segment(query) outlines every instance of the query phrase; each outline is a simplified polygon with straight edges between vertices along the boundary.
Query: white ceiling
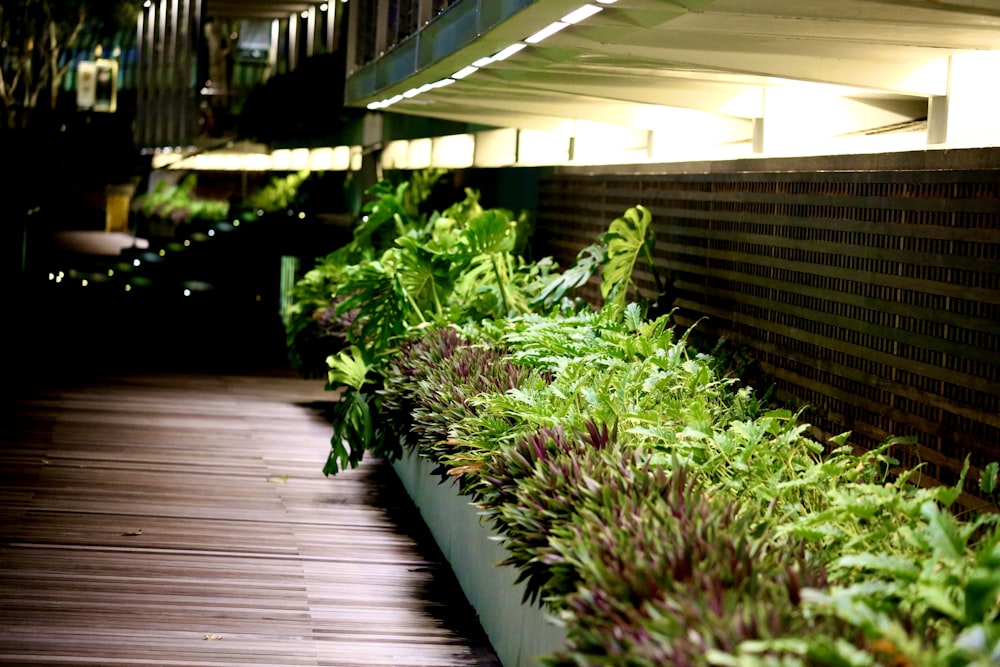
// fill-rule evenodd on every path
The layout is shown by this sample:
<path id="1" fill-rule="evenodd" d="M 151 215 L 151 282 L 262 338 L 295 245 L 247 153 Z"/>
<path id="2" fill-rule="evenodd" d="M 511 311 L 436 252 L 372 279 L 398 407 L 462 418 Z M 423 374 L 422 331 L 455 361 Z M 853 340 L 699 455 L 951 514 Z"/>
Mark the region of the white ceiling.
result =
<path id="1" fill-rule="evenodd" d="M 643 127 L 640 119 L 659 109 L 698 111 L 736 122 L 763 116 L 764 89 L 792 89 L 821 101 L 835 97 L 865 111 L 872 126 L 888 126 L 926 117 L 929 98 L 948 94 L 950 55 L 972 50 L 1000 50 L 1000 0 L 618 0 L 593 16 L 453 84 L 397 101 L 389 111 L 507 127 L 553 129 L 570 118 Z M 348 98 L 349 103 L 364 106 L 449 76 L 472 62 L 521 40 L 587 2 L 583 0 L 539 0 L 463 46 L 425 66 L 413 68 L 387 86 Z M 433 45 L 418 43 L 426 29 L 415 37 L 417 52 Z M 991 85 L 1000 88 L 1000 68 Z M 365 78 L 363 69 L 348 76 L 355 76 Z"/>

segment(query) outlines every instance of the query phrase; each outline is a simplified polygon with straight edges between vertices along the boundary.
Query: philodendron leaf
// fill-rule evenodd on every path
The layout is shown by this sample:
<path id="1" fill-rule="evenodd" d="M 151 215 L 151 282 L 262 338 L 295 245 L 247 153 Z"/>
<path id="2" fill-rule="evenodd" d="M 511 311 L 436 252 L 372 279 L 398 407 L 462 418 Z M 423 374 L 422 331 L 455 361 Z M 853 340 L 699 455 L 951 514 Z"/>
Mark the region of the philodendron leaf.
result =
<path id="1" fill-rule="evenodd" d="M 608 302 L 614 303 L 624 310 L 627 298 L 628 287 L 633 284 L 632 275 L 636 263 L 644 248 L 649 252 L 654 242 L 650 227 L 652 220 L 651 212 L 640 204 L 627 210 L 623 216 L 613 221 L 604 237 L 607 244 L 607 261 L 603 268 L 601 288 L 602 297 Z"/>
<path id="2" fill-rule="evenodd" d="M 409 316 L 415 311 L 406 301 L 406 294 L 397 277 L 399 249 L 383 254 L 383 261 L 372 261 L 349 267 L 346 281 L 341 286 L 343 298 L 337 306 L 337 312 L 342 315 L 352 311 L 357 311 L 353 326 L 349 332 L 349 338 L 352 342 L 363 343 L 369 351 L 374 350 L 373 357 L 387 349 L 396 337 L 405 331 Z"/>
<path id="3" fill-rule="evenodd" d="M 334 432 L 331 441 L 331 449 L 322 472 L 328 476 L 347 469 L 358 467 L 366 450 L 371 446 L 374 436 L 374 426 L 370 409 L 366 397 L 356 390 L 348 388 L 341 400 L 334 404 L 333 411 Z"/>
<path id="4" fill-rule="evenodd" d="M 496 252 L 509 252 L 513 249 L 515 241 L 514 223 L 505 211 L 497 209 L 488 209 L 469 221 L 466 228 L 462 233 L 460 242 L 462 249 L 469 257 Z"/>
<path id="5" fill-rule="evenodd" d="M 330 369 L 328 374 L 330 386 L 336 386 L 345 385 L 360 390 L 367 379 L 367 375 L 370 368 L 365 360 L 362 352 L 356 345 L 351 346 L 335 355 L 328 357 L 327 362 Z"/>

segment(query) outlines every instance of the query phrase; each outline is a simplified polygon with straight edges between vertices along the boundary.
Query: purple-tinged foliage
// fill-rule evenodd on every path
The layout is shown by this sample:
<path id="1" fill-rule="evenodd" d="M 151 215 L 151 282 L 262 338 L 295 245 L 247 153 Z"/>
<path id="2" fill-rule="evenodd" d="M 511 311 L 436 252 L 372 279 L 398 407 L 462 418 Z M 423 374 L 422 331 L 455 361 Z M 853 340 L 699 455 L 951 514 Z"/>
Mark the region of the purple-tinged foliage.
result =
<path id="1" fill-rule="evenodd" d="M 810 560 L 800 543 L 776 544 L 756 537 L 747 517 L 739 516 L 736 504 L 709 497 L 696 480 L 681 468 L 664 480 L 662 471 L 649 471 L 645 490 L 634 487 L 599 504 L 587 504 L 574 521 L 557 528 L 550 547 L 565 566 L 576 570 L 578 587 L 566 597 L 569 642 L 566 650 L 553 659 L 553 664 L 624 665 L 705 665 L 707 650 L 734 653 L 743 641 L 799 636 L 815 630 L 800 609 L 802 588 L 826 588 L 825 569 Z"/>
<path id="2" fill-rule="evenodd" d="M 403 343 L 386 370 L 384 386 L 381 392 L 383 417 L 397 424 L 401 434 L 412 438 L 412 444 L 419 446 L 422 453 L 440 460 L 450 448 L 450 426 L 479 412 L 475 400 L 484 395 L 505 392 L 518 387 L 527 370 L 510 360 L 504 349 L 473 344 L 454 328 L 443 327 L 425 332 L 420 336 Z"/>

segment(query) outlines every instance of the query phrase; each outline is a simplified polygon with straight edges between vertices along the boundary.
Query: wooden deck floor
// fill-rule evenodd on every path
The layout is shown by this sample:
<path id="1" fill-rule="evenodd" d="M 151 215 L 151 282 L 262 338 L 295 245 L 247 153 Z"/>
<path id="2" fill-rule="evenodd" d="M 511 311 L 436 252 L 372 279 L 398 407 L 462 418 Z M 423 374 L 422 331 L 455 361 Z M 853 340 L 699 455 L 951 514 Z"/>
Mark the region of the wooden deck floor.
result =
<path id="1" fill-rule="evenodd" d="M 499 664 L 447 569 L 429 542 L 390 469 L 376 462 L 328 479 L 321 474 L 331 430 L 321 411 L 331 398 L 318 381 L 294 377 L 150 373 L 78 380 L 58 388 L 37 388 L 19 398 L 0 424 L 0 665 L 335 666 L 495 666 Z"/>

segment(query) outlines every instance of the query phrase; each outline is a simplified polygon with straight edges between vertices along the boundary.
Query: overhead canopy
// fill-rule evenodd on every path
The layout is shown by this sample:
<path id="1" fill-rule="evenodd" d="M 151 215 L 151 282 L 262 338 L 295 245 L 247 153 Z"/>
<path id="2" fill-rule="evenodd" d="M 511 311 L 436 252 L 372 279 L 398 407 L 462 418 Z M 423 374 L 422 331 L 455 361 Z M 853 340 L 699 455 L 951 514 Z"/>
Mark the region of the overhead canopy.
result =
<path id="1" fill-rule="evenodd" d="M 489 125 L 550 130 L 565 126 L 567 120 L 617 124 L 632 128 L 686 132 L 698 115 L 722 136 L 760 137 L 767 117 L 772 138 L 790 118 L 808 116 L 830 136 L 924 122 L 938 110 L 927 135 L 955 133 L 954 117 L 949 122 L 943 110 L 982 106 L 982 95 L 1000 88 L 1000 6 L 992 0 L 598 0 L 544 0 L 498 3 L 487 0 L 460 0 L 413 35 L 377 59 L 349 70 L 346 99 L 349 104 Z M 990 98 L 986 106 L 1000 119 L 1000 103 Z"/>

